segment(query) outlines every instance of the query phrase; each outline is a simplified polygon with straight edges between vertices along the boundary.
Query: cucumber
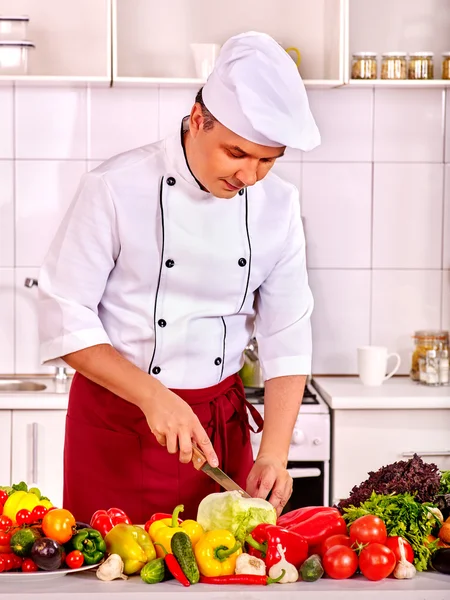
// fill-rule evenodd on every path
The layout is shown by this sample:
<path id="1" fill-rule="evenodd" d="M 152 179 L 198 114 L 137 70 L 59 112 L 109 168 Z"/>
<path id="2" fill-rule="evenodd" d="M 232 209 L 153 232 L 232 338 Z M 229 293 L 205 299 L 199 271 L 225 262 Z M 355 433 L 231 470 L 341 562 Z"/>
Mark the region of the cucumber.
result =
<path id="1" fill-rule="evenodd" d="M 146 583 L 149 584 L 159 583 L 163 581 L 165 574 L 165 566 L 163 558 L 158 558 L 146 563 L 140 572 L 141 579 Z"/>
<path id="2" fill-rule="evenodd" d="M 187 534 L 184 532 L 176 532 L 171 539 L 171 551 L 178 561 L 183 572 L 191 584 L 199 583 L 200 576 L 191 541 Z"/>
<path id="3" fill-rule="evenodd" d="M 324 570 L 322 566 L 321 560 L 319 555 L 315 554 L 309 557 L 301 566 L 300 571 L 300 575 L 302 580 L 308 582 L 312 582 L 316 581 L 322 577 L 324 573 Z"/>

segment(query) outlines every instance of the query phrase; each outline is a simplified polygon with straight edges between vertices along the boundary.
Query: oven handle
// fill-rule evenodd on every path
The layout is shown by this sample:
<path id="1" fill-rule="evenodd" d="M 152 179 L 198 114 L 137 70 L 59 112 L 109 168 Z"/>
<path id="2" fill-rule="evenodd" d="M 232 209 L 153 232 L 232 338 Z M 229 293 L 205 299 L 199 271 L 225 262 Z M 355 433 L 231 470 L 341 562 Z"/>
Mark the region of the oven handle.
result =
<path id="1" fill-rule="evenodd" d="M 319 468 L 291 468 L 286 470 L 291 476 L 294 479 L 307 478 L 320 477 L 322 473 Z"/>
<path id="2" fill-rule="evenodd" d="M 450 456 L 450 450 L 438 450 L 434 451 L 427 451 L 403 452 L 402 455 L 404 458 L 413 457 L 415 453 L 419 455 L 420 456 L 426 456 L 424 457 L 433 456 Z"/>

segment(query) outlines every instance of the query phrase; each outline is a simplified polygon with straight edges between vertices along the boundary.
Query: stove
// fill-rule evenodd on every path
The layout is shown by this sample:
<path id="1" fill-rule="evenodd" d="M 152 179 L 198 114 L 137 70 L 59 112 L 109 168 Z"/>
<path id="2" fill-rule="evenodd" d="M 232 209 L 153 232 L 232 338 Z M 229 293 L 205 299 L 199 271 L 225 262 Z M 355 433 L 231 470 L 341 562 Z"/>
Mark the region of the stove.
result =
<path id="1" fill-rule="evenodd" d="M 316 390 L 308 383 L 305 387 L 302 403 L 300 410 L 300 414 L 306 413 L 329 414 L 329 410 L 328 406 L 322 398 L 318 394 Z M 245 388 L 246 400 L 252 404 L 259 405 L 264 405 L 264 389 L 260 388 Z"/>

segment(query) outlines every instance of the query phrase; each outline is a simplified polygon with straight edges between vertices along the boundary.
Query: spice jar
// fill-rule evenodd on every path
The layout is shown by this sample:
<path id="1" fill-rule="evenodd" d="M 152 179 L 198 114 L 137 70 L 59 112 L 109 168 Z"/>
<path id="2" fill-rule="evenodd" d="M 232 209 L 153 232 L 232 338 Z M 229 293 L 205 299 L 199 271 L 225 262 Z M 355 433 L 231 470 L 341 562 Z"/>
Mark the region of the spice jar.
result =
<path id="1" fill-rule="evenodd" d="M 432 371 L 435 367 L 435 363 L 439 363 L 441 355 L 443 359 L 446 351 L 448 358 L 449 340 L 449 335 L 447 331 L 435 330 L 423 330 L 416 331 L 414 336 L 415 347 L 412 358 L 412 362 L 410 374 L 411 379 L 416 382 L 427 383 L 427 380 L 435 380 Z M 445 366 L 445 360 L 442 361 L 443 371 Z M 438 381 L 440 382 L 441 378 L 439 372 Z"/>
<path id="2" fill-rule="evenodd" d="M 450 52 L 445 52 L 444 54 L 443 52 L 442 69 L 442 76 L 441 78 L 446 80 L 450 80 Z"/>
<path id="3" fill-rule="evenodd" d="M 407 67 L 406 52 L 388 52 L 383 54 L 382 53 L 381 74 L 381 79 L 394 80 L 401 80 L 407 78 Z"/>
<path id="4" fill-rule="evenodd" d="M 434 54 L 431 52 L 417 52 L 415 53 L 411 53 L 409 58 L 408 73 L 408 78 L 415 80 L 426 80 L 433 79 L 434 75 L 434 67 L 433 60 Z"/>
<path id="5" fill-rule="evenodd" d="M 377 54 L 373 52 L 360 52 L 352 54 L 352 73 L 351 75 L 352 79 L 377 79 Z"/>

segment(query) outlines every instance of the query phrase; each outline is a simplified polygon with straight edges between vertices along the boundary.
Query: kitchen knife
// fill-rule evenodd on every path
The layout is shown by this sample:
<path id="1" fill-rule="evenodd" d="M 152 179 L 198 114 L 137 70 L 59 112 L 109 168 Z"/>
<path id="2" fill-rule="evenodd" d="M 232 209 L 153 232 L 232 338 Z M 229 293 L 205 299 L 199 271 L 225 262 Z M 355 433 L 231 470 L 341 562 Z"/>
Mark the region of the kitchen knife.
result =
<path id="1" fill-rule="evenodd" d="M 197 470 L 201 470 L 215 481 L 226 490 L 231 491 L 237 490 L 241 493 L 243 497 L 250 498 L 250 495 L 248 494 L 235 482 L 219 468 L 214 468 L 209 465 L 205 456 L 197 446 L 193 446 L 193 450 L 192 461 L 194 466 Z"/>

